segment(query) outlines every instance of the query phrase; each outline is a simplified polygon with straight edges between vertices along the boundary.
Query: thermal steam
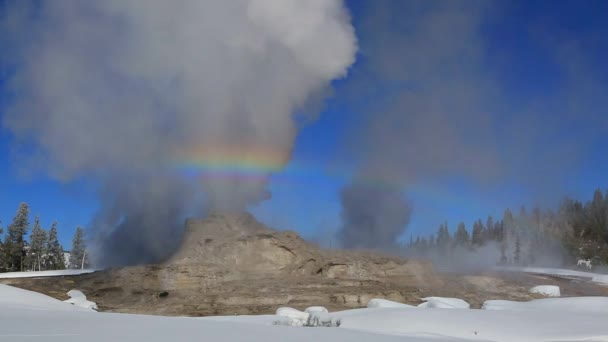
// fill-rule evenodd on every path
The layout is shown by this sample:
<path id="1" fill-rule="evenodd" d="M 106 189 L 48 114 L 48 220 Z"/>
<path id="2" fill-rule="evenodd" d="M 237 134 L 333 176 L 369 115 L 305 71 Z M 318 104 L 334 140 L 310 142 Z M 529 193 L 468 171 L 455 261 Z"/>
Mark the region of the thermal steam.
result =
<path id="1" fill-rule="evenodd" d="M 43 172 L 53 178 L 68 182 L 84 179 L 92 180 L 99 186 L 101 207 L 92 225 L 100 264 L 111 265 L 159 261 L 168 255 L 178 241 L 186 213 L 200 213 L 207 209 L 240 210 L 269 196 L 265 187 L 268 174 L 288 162 L 298 129 L 293 116 L 303 115 L 336 78 L 343 77 L 354 60 L 356 42 L 349 15 L 342 2 L 337 0 L 163 1 L 108 0 L 91 2 L 75 1 L 20 1 L 8 6 L 1 28 L 9 39 L 4 45 L 2 64 L 11 68 L 10 85 L 14 98 L 2 122 L 15 136 L 18 147 L 34 150 L 33 157 L 20 160 L 22 170 Z M 237 153 L 230 177 L 183 178 L 172 168 L 184 158 L 214 158 L 228 147 Z M 238 177 L 239 165 L 256 158 L 255 150 L 267 150 L 266 159 L 275 169 L 261 169 L 255 179 Z M 195 156 L 201 146 L 217 155 Z"/>

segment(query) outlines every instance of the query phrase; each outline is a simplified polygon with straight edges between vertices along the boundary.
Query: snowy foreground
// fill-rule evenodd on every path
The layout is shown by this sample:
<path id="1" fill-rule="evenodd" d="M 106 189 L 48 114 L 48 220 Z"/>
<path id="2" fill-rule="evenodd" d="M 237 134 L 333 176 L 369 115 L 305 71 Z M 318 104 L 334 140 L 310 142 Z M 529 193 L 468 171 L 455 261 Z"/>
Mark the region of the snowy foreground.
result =
<path id="1" fill-rule="evenodd" d="M 62 276 L 68 276 L 84 274 L 95 272 L 97 270 L 91 269 L 67 269 L 65 270 L 61 270 L 39 271 L 17 272 L 12 272 L 0 273 L 0 279 L 19 278 L 49 277 Z"/>
<path id="2" fill-rule="evenodd" d="M 41 294 L 0 284 L 0 341 L 41 341 L 48 342 L 81 341 L 93 342 L 102 341 L 172 341 L 346 341 L 350 342 L 371 341 L 377 342 L 394 341 L 608 341 L 608 325 L 606 319 L 608 312 L 608 297 L 554 298 L 542 299 L 524 303 L 504 301 L 487 301 L 485 310 L 459 309 L 463 302 L 457 299 L 431 297 L 426 301 L 436 307 L 449 304 L 450 309 L 425 307 L 403 306 L 381 299 L 369 304 L 375 308 L 360 309 L 329 313 L 321 307 L 310 308 L 307 312 L 286 308 L 280 312 L 283 316 L 276 315 L 211 317 L 201 318 L 169 317 L 103 313 L 59 301 Z M 333 322 L 335 327 L 299 327 L 287 326 L 292 320 L 291 315 L 320 323 Z"/>

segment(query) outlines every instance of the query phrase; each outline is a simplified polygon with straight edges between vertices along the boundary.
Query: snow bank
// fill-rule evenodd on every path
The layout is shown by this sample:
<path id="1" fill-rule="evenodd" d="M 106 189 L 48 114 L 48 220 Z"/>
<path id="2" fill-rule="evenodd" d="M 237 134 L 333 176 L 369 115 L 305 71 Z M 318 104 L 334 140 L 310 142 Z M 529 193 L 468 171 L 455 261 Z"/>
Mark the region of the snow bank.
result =
<path id="1" fill-rule="evenodd" d="M 564 298 L 548 298 L 533 300 L 526 302 L 519 302 L 503 300 L 490 300 L 483 303 L 482 310 L 522 310 L 545 311 L 576 312 L 601 313 L 608 314 L 608 297 L 568 297 Z M 608 326 L 605 331 L 608 333 Z"/>
<path id="2" fill-rule="evenodd" d="M 498 267 L 497 270 L 516 272 L 522 272 L 536 274 L 549 275 L 563 278 L 568 279 L 578 278 L 579 279 L 583 279 L 594 282 L 598 284 L 608 286 L 608 275 L 596 273 L 579 271 L 566 269 L 553 268 L 531 267 Z"/>
<path id="3" fill-rule="evenodd" d="M 25 310 L 48 311 L 85 311 L 84 309 L 70 305 L 56 299 L 37 292 L 30 291 L 2 284 L 0 284 L 0 308 L 8 312 L 12 310 Z"/>
<path id="4" fill-rule="evenodd" d="M 307 308 L 303 311 L 306 313 L 312 314 L 313 313 L 328 313 L 328 311 L 325 307 L 321 306 L 312 306 Z"/>
<path id="5" fill-rule="evenodd" d="M 420 308 L 430 308 L 451 309 L 469 309 L 471 304 L 461 299 L 457 298 L 435 297 L 427 297 L 421 299 L 426 302 L 417 306 Z"/>
<path id="6" fill-rule="evenodd" d="M 539 294 L 549 297 L 559 297 L 561 296 L 560 289 L 558 286 L 550 285 L 540 285 L 538 286 L 532 287 L 529 291 L 530 293 Z"/>
<path id="7" fill-rule="evenodd" d="M 227 320 L 219 321 L 185 317 L 169 317 L 108 313 L 95 313 L 37 293 L 0 284 L 0 341 L 90 342 L 126 341 L 137 342 L 180 342 L 204 340 L 209 341 L 242 341 L 257 342 L 280 341 L 306 342 L 315 341 L 358 342 L 370 341 L 379 342 L 395 342 L 402 341 L 403 337 L 386 335 L 343 329 L 300 329 L 262 324 L 241 323 Z"/>
<path id="8" fill-rule="evenodd" d="M 303 326 L 306 325 L 308 321 L 310 314 L 290 307 L 281 307 L 276 310 L 276 316 L 288 318 L 288 320 L 278 320 L 274 323 L 278 325 Z"/>
<path id="9" fill-rule="evenodd" d="M 457 314 L 452 310 L 404 310 L 400 308 L 367 308 L 328 313 L 317 311 L 308 316 L 311 326 L 339 326 L 332 329 L 295 328 L 273 325 L 272 319 L 302 319 L 307 313 L 291 308 L 284 308 L 278 311 L 287 317 L 273 315 L 259 316 L 232 316 L 200 318 L 151 316 L 108 313 L 96 313 L 32 292 L 0 284 L 0 340 L 17 341 L 35 339 L 51 342 L 75 342 L 79 341 L 96 342 L 118 341 L 149 342 L 175 342 L 201 340 L 218 341 L 248 341 L 252 342 L 285 341 L 304 342 L 317 341 L 360 342 L 427 341 L 432 342 L 492 340 L 506 342 L 608 340 L 608 328 L 605 322 L 608 301 L 608 297 L 550 298 L 532 301 L 531 307 L 542 308 L 537 310 L 526 310 L 512 309 L 504 305 L 501 310 L 459 310 Z"/>
<path id="10" fill-rule="evenodd" d="M 367 308 L 415 308 L 415 306 L 410 305 L 383 299 L 375 298 L 370 300 L 367 304 Z"/>
<path id="11" fill-rule="evenodd" d="M 0 279 L 19 278 L 44 277 L 67 276 L 85 274 L 97 271 L 93 269 L 67 269 L 65 270 L 39 271 L 19 272 L 12 272 L 0 273 Z"/>
<path id="12" fill-rule="evenodd" d="M 83 308 L 93 310 L 97 310 L 98 308 L 95 302 L 89 301 L 86 297 L 81 291 L 73 289 L 66 293 L 71 298 L 63 302 L 67 303 Z"/>

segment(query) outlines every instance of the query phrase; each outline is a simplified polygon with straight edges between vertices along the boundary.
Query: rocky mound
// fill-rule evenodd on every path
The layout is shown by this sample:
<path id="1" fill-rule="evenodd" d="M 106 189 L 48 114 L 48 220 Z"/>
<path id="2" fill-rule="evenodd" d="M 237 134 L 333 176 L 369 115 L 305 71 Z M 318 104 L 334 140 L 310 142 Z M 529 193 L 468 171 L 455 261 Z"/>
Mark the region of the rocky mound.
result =
<path id="1" fill-rule="evenodd" d="M 459 296 L 474 304 L 487 298 L 474 282 L 437 275 L 428 261 L 409 260 L 363 252 L 325 250 L 303 240 L 294 232 L 273 230 L 260 223 L 251 215 L 242 213 L 225 214 L 215 213 L 204 219 L 194 219 L 187 222 L 182 246 L 175 255 L 163 264 L 120 268 L 75 277 L 17 280 L 12 283 L 60 298 L 73 287 L 81 290 L 104 311 L 174 315 L 220 315 L 273 313 L 279 306 L 306 307 L 320 304 L 332 310 L 362 307 L 372 298 L 378 297 L 410 304 L 420 303 L 420 298 L 431 295 Z M 517 299 L 520 294 L 529 298 L 526 288 L 502 284 L 486 294 L 490 298 Z M 495 294 L 509 292 L 507 298 Z M 466 297 L 470 291 L 475 297 Z"/>
<path id="2" fill-rule="evenodd" d="M 222 274 L 225 280 L 245 278 L 249 279 L 282 276 L 296 277 L 300 276 L 365 280 L 374 280 L 385 277 L 404 277 L 416 279 L 422 284 L 437 280 L 429 262 L 395 258 L 369 253 L 323 250 L 299 237 L 297 233 L 289 231 L 275 231 L 258 222 L 252 215 L 246 213 L 230 214 L 213 213 L 206 219 L 188 220 L 183 243 L 179 251 L 164 265 L 180 268 L 197 269 L 206 268 L 213 269 L 216 274 Z"/>

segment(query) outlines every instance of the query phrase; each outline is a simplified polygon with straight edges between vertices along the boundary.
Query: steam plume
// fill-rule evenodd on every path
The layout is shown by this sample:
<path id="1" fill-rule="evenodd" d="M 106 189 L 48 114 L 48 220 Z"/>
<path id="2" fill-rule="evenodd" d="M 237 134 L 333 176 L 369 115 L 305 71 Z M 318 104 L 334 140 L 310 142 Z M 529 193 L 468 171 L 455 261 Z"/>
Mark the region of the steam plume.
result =
<path id="1" fill-rule="evenodd" d="M 408 186 L 425 183 L 441 188 L 446 179 L 466 180 L 478 191 L 510 182 L 524 187 L 537 197 L 529 200 L 541 202 L 549 198 L 552 205 L 568 191 L 560 186 L 573 168 L 580 166 L 576 157 L 584 154 L 592 140 L 604 139 L 597 125 L 606 125 L 608 119 L 596 109 L 606 105 L 606 99 L 587 89 L 607 89 L 594 74 L 582 43 L 566 38 L 557 40 L 553 34 L 543 35 L 543 27 L 530 27 L 521 30 L 540 33 L 535 44 L 542 46 L 555 64 L 556 72 L 564 75 L 563 83 L 547 97 L 513 96 L 513 90 L 503 83 L 500 73 L 512 68 L 500 43 L 490 43 L 491 22 L 500 22 L 500 16 L 509 17 L 508 6 L 495 6 L 487 2 L 415 1 L 379 0 L 368 3 L 359 17 L 354 16 L 363 58 L 340 95 L 350 96 L 362 121 L 348 142 L 348 150 L 354 152 L 360 162 L 353 184 L 348 186 L 348 196 L 342 196 L 343 224 L 341 237 L 368 236 L 367 230 L 372 229 L 380 236 L 396 236 L 394 227 L 368 224 L 382 220 L 400 222 L 386 217 L 389 212 L 402 216 L 399 211 L 383 211 L 360 183 L 369 184 L 370 178 L 384 185 L 377 192 L 407 191 Z M 358 224 L 353 224 L 351 213 L 368 206 L 370 211 Z M 577 130 L 568 129 L 576 124 Z M 444 218 L 438 216 L 437 224 Z M 359 244 L 345 241 L 347 245 Z"/>
<path id="2" fill-rule="evenodd" d="M 268 173 L 279 168 L 289 160 L 297 128 L 293 116 L 302 112 L 329 87 L 331 80 L 344 76 L 354 60 L 356 43 L 349 16 L 342 2 L 337 0 L 250 0 L 217 0 L 141 1 L 129 0 L 87 1 L 20 1 L 8 7 L 2 22 L 3 37 L 11 37 L 4 43 L 2 63 L 14 69 L 10 83 L 15 98 L 2 121 L 22 145 L 35 150 L 34 157 L 21 160 L 24 169 L 42 171 L 54 178 L 67 182 L 84 178 L 93 179 L 101 190 L 101 208 L 93 223 L 102 264 L 119 264 L 157 261 L 167 256 L 178 241 L 185 214 L 190 210 L 200 212 L 206 209 L 240 209 L 269 197 L 265 187 Z M 231 150 L 234 164 L 251 162 L 259 149 L 265 151 L 266 162 L 274 167 L 259 172 L 256 178 L 226 177 L 182 178 L 171 167 L 185 158 L 218 159 Z M 202 145 L 210 154 L 196 155 Z"/>
<path id="3" fill-rule="evenodd" d="M 393 188 L 384 188 L 376 186 L 370 186 L 359 183 L 355 183 L 342 190 L 341 198 L 344 208 L 342 215 L 344 225 L 339 234 L 344 248 L 386 248 L 391 246 L 403 232 L 404 227 L 409 223 L 411 209 L 400 190 Z"/>

